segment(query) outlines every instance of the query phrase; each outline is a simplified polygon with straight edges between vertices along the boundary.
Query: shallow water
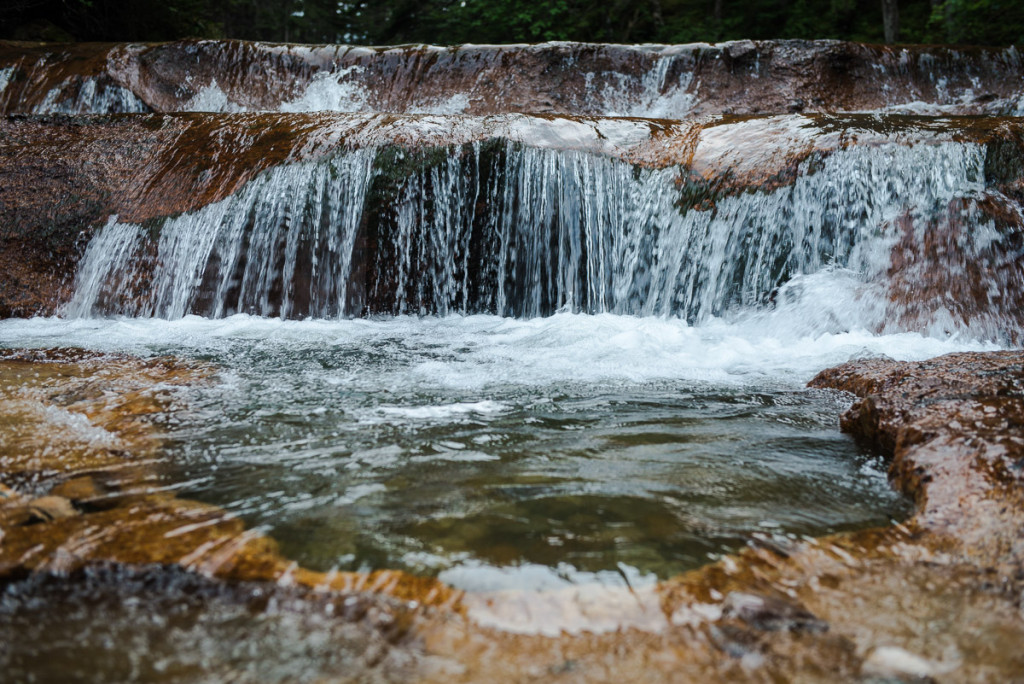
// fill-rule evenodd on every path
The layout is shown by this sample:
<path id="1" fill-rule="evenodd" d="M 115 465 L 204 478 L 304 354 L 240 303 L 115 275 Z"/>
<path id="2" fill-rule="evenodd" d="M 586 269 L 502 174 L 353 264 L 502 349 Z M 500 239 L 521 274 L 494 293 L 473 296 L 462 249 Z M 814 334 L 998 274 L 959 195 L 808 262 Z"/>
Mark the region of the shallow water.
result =
<path id="1" fill-rule="evenodd" d="M 679 319 L 561 314 L 545 319 L 519 320 L 488 316 L 414 317 L 300 322 L 237 316 L 221 319 L 40 319 L 0 322 L 0 344 L 11 347 L 74 346 L 146 356 L 167 354 L 212 362 L 218 370 L 211 381 L 174 390 L 188 410 L 158 416 L 170 464 L 158 485 L 223 507 L 278 540 L 285 555 L 314 570 L 396 568 L 431 575 L 464 589 L 551 588 L 573 583 L 644 584 L 690 569 L 740 547 L 754 535 L 814 535 L 886 523 L 907 513 L 907 503 L 889 488 L 881 464 L 837 430 L 837 416 L 849 402 L 843 395 L 805 390 L 804 383 L 819 369 L 865 354 L 917 358 L 987 345 L 909 335 L 875 336 L 863 331 L 805 336 L 780 316 L 691 326 Z"/>
<path id="2" fill-rule="evenodd" d="M 385 602 L 373 608 L 354 598 L 346 601 L 312 593 L 277 588 L 273 595 L 261 584 L 225 584 L 168 568 L 129 569 L 100 567 L 69 577 L 36 576 L 0 589 L 0 660 L 4 681 L 45 682 L 53 681 L 238 682 L 350 681 L 353 671 L 359 671 L 361 681 L 408 681 L 416 655 L 389 629 L 392 618 Z"/>

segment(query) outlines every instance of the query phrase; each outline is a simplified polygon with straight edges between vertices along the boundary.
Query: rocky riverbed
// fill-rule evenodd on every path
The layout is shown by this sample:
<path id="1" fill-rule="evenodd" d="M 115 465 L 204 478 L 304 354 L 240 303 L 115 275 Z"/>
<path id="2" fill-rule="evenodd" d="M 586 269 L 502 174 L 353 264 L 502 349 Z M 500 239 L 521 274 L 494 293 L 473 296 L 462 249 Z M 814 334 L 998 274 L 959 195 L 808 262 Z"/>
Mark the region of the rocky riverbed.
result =
<path id="1" fill-rule="evenodd" d="M 28 585 L 52 577 L 42 595 L 117 581 L 134 594 L 135 578 L 182 572 L 226 583 L 218 601 L 241 602 L 257 616 L 275 596 L 303 621 L 312 601 L 338 609 L 331 619 L 390 656 L 355 663 L 373 677 L 457 681 L 480 679 L 594 681 L 665 678 L 725 681 L 872 679 L 907 681 L 1010 681 L 1024 666 L 1017 644 L 1024 638 L 1022 539 L 1022 480 L 1024 356 L 1018 352 L 954 354 L 923 362 L 857 361 L 822 372 L 810 385 L 857 395 L 841 426 L 891 459 L 891 481 L 916 499 L 914 516 L 901 525 L 816 539 L 755 538 L 741 553 L 649 588 L 468 593 L 396 572 L 321 574 L 302 569 L 279 554 L 274 543 L 218 508 L 182 499 L 153 485 L 161 463 L 159 436 L 147 425 L 146 415 L 167 408 L 167 384 L 203 382 L 210 369 L 164 359 L 149 361 L 57 350 L 4 354 L 5 414 L 15 418 L 4 425 L 0 561 L 12 626 L 31 612 L 18 598 Z M 173 594 L 181 581 L 147 581 Z M 131 600 L 158 600 L 160 588 L 136 596 Z M 265 596 L 257 607 L 249 604 L 254 591 Z"/>
<path id="2" fill-rule="evenodd" d="M 0 671 L 12 680 L 193 681 L 597 681 L 1024 682 L 1024 369 L 1020 343 L 1024 335 L 1024 143 L 1021 58 L 1015 48 L 884 47 L 827 41 L 741 41 L 716 45 L 298 46 L 216 40 L 149 45 L 46 45 L 0 42 L 0 573 Z"/>

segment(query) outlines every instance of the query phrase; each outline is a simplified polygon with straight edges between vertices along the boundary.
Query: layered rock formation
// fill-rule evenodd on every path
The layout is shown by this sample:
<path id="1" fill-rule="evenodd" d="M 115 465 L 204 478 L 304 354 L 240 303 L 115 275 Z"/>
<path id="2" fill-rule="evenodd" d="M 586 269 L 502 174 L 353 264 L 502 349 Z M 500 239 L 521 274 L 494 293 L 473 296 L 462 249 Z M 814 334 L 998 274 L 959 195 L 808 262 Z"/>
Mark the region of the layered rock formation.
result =
<path id="1" fill-rule="evenodd" d="M 1024 440 L 1024 359 L 1020 352 L 998 352 L 986 354 L 956 354 L 916 363 L 871 360 L 855 362 L 821 372 L 810 385 L 842 389 L 860 397 L 842 419 L 842 429 L 892 458 L 890 473 L 892 480 L 916 501 L 919 510 L 913 522 L 926 535 L 946 539 L 950 547 L 981 563 L 999 566 L 1003 573 L 1020 580 L 1024 562 Z"/>
<path id="2" fill-rule="evenodd" d="M 1018 115 L 1022 110 L 1021 57 L 1015 49 L 953 48 L 930 46 L 875 46 L 833 41 L 742 41 L 718 44 L 628 46 L 556 43 L 537 45 L 372 48 L 341 46 L 295 46 L 225 41 L 185 41 L 165 44 L 49 46 L 18 43 L 0 43 L 0 111 L 7 113 L 85 113 L 205 111 L 316 111 L 491 114 L 510 112 L 634 116 L 676 119 L 713 114 L 887 111 L 935 115 L 970 114 Z"/>
<path id="3" fill-rule="evenodd" d="M 532 317 L 558 310 L 682 316 L 695 323 L 746 311 L 805 306 L 816 274 L 848 270 L 853 296 L 806 315 L 807 335 L 855 330 L 957 334 L 1018 344 L 1024 329 L 1024 138 L 1020 58 L 1015 49 L 888 48 L 829 42 L 735 43 L 711 46 L 310 47 L 188 41 L 162 45 L 0 46 L 0 288 L 0 317 L 46 314 L 163 316 L 253 314 L 294 318 L 392 313 L 479 312 Z M 919 364 L 863 359 L 823 373 L 811 384 L 859 395 L 842 427 L 892 459 L 892 480 L 916 500 L 915 514 L 902 525 L 815 540 L 757 537 L 740 553 L 652 588 L 461 594 L 439 582 L 393 572 L 321 574 L 296 566 L 266 538 L 219 509 L 160 489 L 160 438 L 150 416 L 166 409 L 168 387 L 205 381 L 212 369 L 195 364 L 62 352 L 5 352 L 0 360 L 0 469 L 0 579 L 12 588 L 2 608 L 22 621 L 36 598 L 63 597 L 76 586 L 184 587 L 225 604 L 358 626 L 354 642 L 370 649 L 354 676 L 445 681 L 519 680 L 636 681 L 643 680 L 1004 681 L 1022 671 L 1024 360 L 1019 352 L 951 356 Z"/>

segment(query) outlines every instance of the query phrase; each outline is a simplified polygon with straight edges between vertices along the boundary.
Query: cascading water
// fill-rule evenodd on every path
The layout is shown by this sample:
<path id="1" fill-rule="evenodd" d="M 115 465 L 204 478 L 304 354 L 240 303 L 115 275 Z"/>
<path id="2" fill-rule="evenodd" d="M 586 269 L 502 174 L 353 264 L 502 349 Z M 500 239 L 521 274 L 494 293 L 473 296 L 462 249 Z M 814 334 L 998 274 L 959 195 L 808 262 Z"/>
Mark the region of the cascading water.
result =
<path id="1" fill-rule="evenodd" d="M 531 148 L 518 144 L 481 143 L 419 152 L 365 149 L 344 153 L 325 161 L 286 165 L 267 171 L 229 198 L 153 225 L 135 226 L 111 219 L 87 248 L 66 314 L 75 317 L 106 313 L 177 318 L 190 313 L 219 317 L 239 312 L 287 318 L 325 318 L 373 313 L 480 313 L 530 317 L 561 311 L 648 316 L 680 316 L 692 322 L 767 304 L 788 280 L 836 268 L 859 274 L 863 302 L 859 312 L 821 332 L 861 327 L 878 330 L 884 322 L 887 272 L 901 217 L 923 230 L 955 200 L 984 198 L 985 147 L 968 143 L 865 146 L 812 157 L 798 164 L 793 182 L 771 190 L 753 189 L 694 199 L 697 180 L 683 181 L 679 168 L 645 169 L 595 154 Z"/>
<path id="2" fill-rule="evenodd" d="M 89 246 L 80 271 L 75 297 L 68 305 L 68 316 L 87 316 L 105 308 L 130 315 L 178 318 L 196 310 L 218 317 L 241 311 L 260 315 L 288 317 L 297 308 L 320 317 L 343 314 L 353 248 L 372 171 L 373 153 L 361 150 L 323 164 L 294 165 L 270 170 L 234 196 L 198 211 L 166 220 L 156 231 L 156 244 L 147 241 L 148 229 L 111 220 Z"/>
<path id="3" fill-rule="evenodd" d="M 65 564 L 104 550 L 124 520 L 159 520 L 158 546 L 200 538 L 182 557 L 151 556 L 187 569 L 160 597 L 213 591 L 192 570 L 243 580 L 262 557 L 230 567 L 235 550 L 254 540 L 285 567 L 276 586 L 254 581 L 250 602 L 324 570 L 325 584 L 351 571 L 377 588 L 395 568 L 468 591 L 466 623 L 544 635 L 703 625 L 702 615 L 664 614 L 659 582 L 717 560 L 728 571 L 739 548 L 785 550 L 831 533 L 885 527 L 908 513 L 909 503 L 887 486 L 884 463 L 835 429 L 848 398 L 804 387 L 819 370 L 859 357 L 914 359 L 1020 343 L 1024 306 L 1024 225 L 1021 121 L 890 116 L 893 109 L 980 113 L 1020 111 L 1016 50 L 901 50 L 830 42 L 657 46 L 310 47 L 192 41 L 154 46 L 31 48 L 13 60 L 0 44 L 0 107 L 9 113 L 182 112 L 173 114 L 8 118 L 0 124 L 0 147 L 31 174 L 0 176 L 0 220 L 0 254 L 58 271 L 59 315 L 0 321 L 0 349 L 79 348 L 43 374 L 18 354 L 0 361 L 0 404 L 14 426 L 0 438 L 0 476 L 10 453 L 51 433 L 101 453 L 86 475 L 101 494 L 77 504 L 67 528 L 83 530 L 46 559 L 68 585 L 27 584 L 0 597 L 0 629 L 27 666 L 5 669 L 26 680 L 45 669 L 35 635 L 71 630 L 96 642 L 94 610 L 79 611 L 71 628 L 45 601 L 82 603 Z M 271 619 L 268 647 L 252 648 L 252 629 L 228 595 L 195 605 L 195 630 L 162 622 L 167 601 L 146 599 L 103 614 L 127 640 L 150 604 L 158 649 L 133 640 L 129 659 L 175 671 L 193 652 L 227 661 L 222 672 L 241 673 L 224 643 L 259 650 L 290 679 L 317 678 L 309 647 L 337 617 L 313 600 L 299 625 Z M 82 594 L 116 597 L 164 571 L 154 563 L 136 572 L 104 571 Z M 82 406 L 100 406 L 123 389 L 141 414 L 92 425 Z M 71 475 L 26 467 L 16 486 L 38 497 Z M 550 596 L 569 606 L 591 589 L 610 617 L 593 618 L 592 603 L 562 616 L 547 612 Z M 156 386 L 123 384 L 105 363 L 132 358 Z M 0 303 L 19 313 L 9 302 L 36 283 L 12 267 Z M 545 610 L 524 620 L 506 602 L 549 589 L 533 604 Z M 91 352 L 103 354 L 78 385 L 60 385 Z M 124 557 L 141 564 L 151 557 L 132 527 Z M 873 110 L 869 115 L 783 115 L 783 111 Z M 621 620 L 610 597 L 623 597 L 636 621 Z M 756 668 L 762 656 L 743 645 L 739 664 Z M 727 624 L 747 621 L 741 592 Z M 170 512 L 145 517 L 134 507 L 139 501 Z M 326 110 L 385 112 L 371 115 L 299 114 Z M 227 541 L 214 535 L 221 522 L 237 531 Z M 846 92 L 828 87 L 849 69 Z M 807 82 L 772 79 L 797 70 Z M 725 605 L 713 587 L 708 611 Z"/>
<path id="4" fill-rule="evenodd" d="M 97 85 L 96 80 L 89 79 L 74 86 L 55 88 L 47 92 L 44 100 L 33 108 L 32 114 L 89 114 L 97 112 L 116 113 L 145 113 L 151 110 L 129 90 L 116 85 Z"/>

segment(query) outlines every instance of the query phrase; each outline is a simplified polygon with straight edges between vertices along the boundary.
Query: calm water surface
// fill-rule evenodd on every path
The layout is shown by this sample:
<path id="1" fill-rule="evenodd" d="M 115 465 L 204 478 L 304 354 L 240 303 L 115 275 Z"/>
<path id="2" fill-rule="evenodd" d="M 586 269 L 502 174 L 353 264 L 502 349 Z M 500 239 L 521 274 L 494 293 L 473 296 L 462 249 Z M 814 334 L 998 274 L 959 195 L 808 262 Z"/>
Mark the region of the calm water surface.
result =
<path id="1" fill-rule="evenodd" d="M 647 583 L 692 568 L 738 548 L 755 535 L 814 535 L 885 523 L 906 513 L 906 502 L 889 488 L 881 464 L 837 430 L 837 417 L 850 401 L 842 395 L 803 389 L 816 368 L 872 351 L 881 338 L 850 334 L 787 342 L 727 325 L 693 328 L 678 320 L 568 315 L 527 321 L 486 316 L 288 323 L 241 316 L 222 321 L 117 319 L 67 322 L 55 319 L 3 324 L 0 339 L 8 346 L 74 345 L 146 355 L 168 354 L 210 362 L 217 370 L 209 381 L 180 391 L 185 410 L 158 416 L 170 463 L 160 484 L 186 496 L 222 506 L 278 540 L 284 553 L 309 568 L 355 570 L 394 568 L 434 576 L 466 589 L 548 588 L 576 582 Z M 935 339 L 893 336 L 884 344 L 907 353 L 931 353 Z"/>

